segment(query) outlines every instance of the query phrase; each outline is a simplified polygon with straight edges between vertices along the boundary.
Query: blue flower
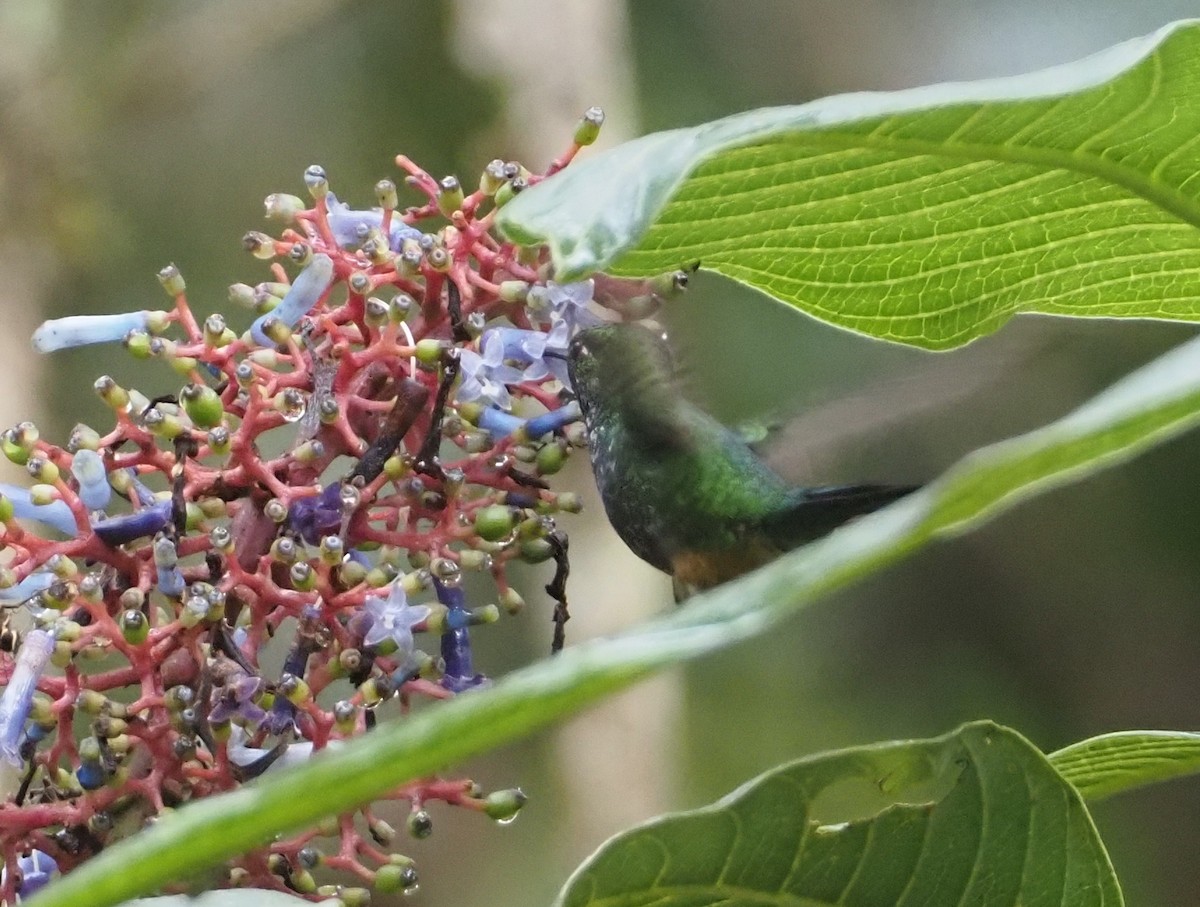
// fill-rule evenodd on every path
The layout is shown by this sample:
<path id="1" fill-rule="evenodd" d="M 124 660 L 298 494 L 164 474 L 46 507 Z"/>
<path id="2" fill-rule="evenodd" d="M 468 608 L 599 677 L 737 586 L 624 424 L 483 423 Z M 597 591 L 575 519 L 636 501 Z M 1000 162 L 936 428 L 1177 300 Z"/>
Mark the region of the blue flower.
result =
<path id="1" fill-rule="evenodd" d="M 251 326 L 250 333 L 254 340 L 261 345 L 271 347 L 275 344 L 263 331 L 263 326 L 268 319 L 274 319 L 292 328 L 314 307 L 333 282 L 334 268 L 332 259 L 326 254 L 316 254 L 295 279 L 280 303 L 271 311 L 257 318 Z"/>
<path id="2" fill-rule="evenodd" d="M 566 323 L 571 335 L 580 329 L 600 323 L 604 320 L 588 308 L 594 293 L 594 283 L 591 279 L 569 284 L 560 284 L 550 281 L 543 286 L 532 286 L 527 295 L 527 306 L 532 316 L 539 321 L 552 323 L 559 319 Z"/>
<path id="3" fill-rule="evenodd" d="M 390 587 L 386 597 L 369 597 L 365 600 L 363 612 L 371 618 L 371 625 L 364 635 L 363 644 L 367 647 L 374 647 L 389 639 L 395 643 L 399 653 L 407 656 L 412 653 L 414 646 L 412 627 L 428 618 L 431 608 L 425 605 L 409 606 L 401 581 L 397 580 Z"/>
<path id="4" fill-rule="evenodd" d="M 81 449 L 75 453 L 72 460 L 71 471 L 79 486 L 79 497 L 90 511 L 103 510 L 108 504 L 111 498 L 112 492 L 102 458 L 97 452 L 89 449 Z"/>
<path id="5" fill-rule="evenodd" d="M 13 605 L 21 603 L 44 591 L 55 582 L 56 578 L 52 572 L 38 572 L 31 574 L 12 587 L 5 589 L 0 589 L 0 605 Z"/>
<path id="6" fill-rule="evenodd" d="M 0 493 L 11 501 L 16 518 L 35 520 L 53 528 L 69 536 L 77 536 L 78 530 L 74 515 L 66 503 L 58 500 L 43 504 L 34 503 L 29 489 L 5 483 L 0 483 Z"/>
<path id="7" fill-rule="evenodd" d="M 144 537 L 153 535 L 163 529 L 171 519 L 173 506 L 172 501 L 168 499 L 149 504 L 134 512 L 94 522 L 92 527 L 95 533 L 107 546 L 114 547 Z"/>
<path id="8" fill-rule="evenodd" d="M 14 669 L 0 699 L 0 800 L 6 800 L 15 792 L 24 768 L 24 761 L 20 754 L 20 743 L 38 681 L 48 665 L 56 643 L 53 633 L 40 629 L 35 629 L 25 634 L 17 654 Z"/>
<path id="9" fill-rule="evenodd" d="M 152 313 L 145 310 L 127 313 L 102 315 L 78 315 L 44 321 L 35 331 L 32 337 L 33 346 L 38 352 L 45 353 L 97 343 L 121 341 L 132 330 L 147 330 Z"/>
<path id="10" fill-rule="evenodd" d="M 18 898 L 29 898 L 46 885 L 58 868 L 57 862 L 48 854 L 40 850 L 34 849 L 27 855 L 22 856 L 17 859 L 17 868 L 20 874 L 21 882 L 17 889 Z M 7 875 L 7 870 L 0 870 L 0 886 L 4 885 Z"/>
<path id="11" fill-rule="evenodd" d="M 153 557 L 156 565 L 157 577 L 157 587 L 163 595 L 174 598 L 178 598 L 182 596 L 185 590 L 185 582 L 182 574 L 178 567 L 178 552 L 175 544 L 169 537 L 160 535 L 153 541 Z"/>
<path id="12" fill-rule="evenodd" d="M 383 209 L 359 210 L 351 210 L 347 204 L 339 201 L 332 192 L 326 194 L 327 219 L 331 231 L 338 244 L 343 247 L 356 247 L 362 244 L 366 231 L 370 229 L 382 229 Z M 405 223 L 397 216 L 393 215 L 389 228 L 388 242 L 392 252 L 399 252 L 406 239 L 420 239 L 421 231 Z"/>
<path id="13" fill-rule="evenodd" d="M 581 412 L 577 403 L 573 401 L 556 409 L 529 419 L 523 419 L 492 407 L 484 408 L 478 418 L 478 427 L 486 431 L 495 439 L 506 437 L 523 428 L 530 439 L 537 439 L 581 418 Z"/>
<path id="14" fill-rule="evenodd" d="M 456 396 L 457 400 L 464 403 L 482 399 L 505 410 L 510 409 L 512 400 L 506 385 L 519 383 L 525 379 L 523 371 L 506 364 L 505 340 L 500 330 L 486 331 L 481 339 L 481 354 L 467 348 L 460 351 L 460 362 L 463 379 Z"/>

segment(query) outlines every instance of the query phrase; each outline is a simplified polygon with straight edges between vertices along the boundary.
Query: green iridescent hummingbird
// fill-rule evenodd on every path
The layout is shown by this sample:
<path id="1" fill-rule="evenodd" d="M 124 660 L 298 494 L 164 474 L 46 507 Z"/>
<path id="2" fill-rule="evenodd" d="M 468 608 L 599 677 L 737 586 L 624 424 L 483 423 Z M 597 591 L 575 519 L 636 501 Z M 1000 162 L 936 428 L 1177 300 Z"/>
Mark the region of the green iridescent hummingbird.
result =
<path id="1" fill-rule="evenodd" d="M 742 438 L 681 396 L 671 355 L 662 335 L 633 324 L 607 324 L 582 330 L 571 342 L 567 357 L 570 376 L 588 429 L 591 463 L 608 518 L 620 537 L 638 557 L 674 577 L 677 596 L 723 583 L 772 560 L 784 552 L 818 538 L 851 519 L 873 511 L 911 492 L 915 486 L 859 485 L 808 487 L 791 485 L 771 469 Z"/>

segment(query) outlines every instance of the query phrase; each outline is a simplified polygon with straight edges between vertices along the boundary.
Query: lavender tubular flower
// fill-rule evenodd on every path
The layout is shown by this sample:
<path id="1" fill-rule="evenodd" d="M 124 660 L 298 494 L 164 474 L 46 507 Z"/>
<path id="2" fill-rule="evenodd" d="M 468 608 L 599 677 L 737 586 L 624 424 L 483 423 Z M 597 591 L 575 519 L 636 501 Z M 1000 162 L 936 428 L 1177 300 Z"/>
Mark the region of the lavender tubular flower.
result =
<path id="1" fill-rule="evenodd" d="M 20 754 L 20 743 L 38 681 L 45 670 L 55 647 L 55 636 L 46 630 L 35 629 L 26 634 L 17 653 L 15 666 L 9 681 L 0 699 L 0 798 L 7 800 L 17 790 L 25 763 Z"/>
<path id="2" fill-rule="evenodd" d="M 157 585 L 160 592 L 168 597 L 177 598 L 183 595 L 185 584 L 183 576 L 177 565 L 178 561 L 178 553 L 175 545 L 168 537 L 160 536 L 153 542 L 153 553 L 157 574 Z"/>
<path id="3" fill-rule="evenodd" d="M 530 419 L 524 419 L 491 407 L 484 408 L 478 419 L 478 427 L 486 431 L 495 439 L 506 437 L 521 429 L 525 431 L 526 436 L 531 439 L 539 438 L 578 420 L 582 415 L 577 403 L 572 402 L 559 408 Z"/>
<path id="4" fill-rule="evenodd" d="M 383 209 L 359 210 L 351 210 L 348 204 L 339 201 L 332 192 L 326 194 L 327 218 L 330 229 L 339 245 L 343 247 L 356 247 L 362 243 L 361 227 L 363 232 L 370 229 L 382 229 L 383 217 Z M 388 241 L 391 251 L 398 252 L 406 239 L 419 239 L 421 232 L 394 216 L 390 222 Z"/>
<path id="5" fill-rule="evenodd" d="M 38 327 L 32 336 L 33 347 L 39 352 L 45 353 L 98 343 L 120 341 L 132 330 L 147 330 L 153 312 L 143 310 L 129 313 L 101 315 L 79 315 L 47 320 Z"/>
<path id="6" fill-rule="evenodd" d="M 45 572 L 40 572 L 29 575 L 12 587 L 5 589 L 0 589 L 0 605 L 15 605 L 28 600 L 46 589 L 55 582 L 56 578 L 53 573 Z"/>
<path id="7" fill-rule="evenodd" d="M 295 326 L 305 314 L 313 308 L 332 283 L 334 274 L 333 261 L 327 254 L 314 255 L 311 261 L 299 274 L 278 306 L 270 312 L 256 319 L 250 329 L 251 337 L 262 346 L 274 346 L 273 342 L 263 331 L 263 325 L 271 317 L 291 328 Z"/>
<path id="8" fill-rule="evenodd" d="M 42 504 L 35 504 L 28 489 L 0 482 L 0 493 L 12 502 L 14 517 L 40 522 L 70 536 L 77 535 L 78 529 L 74 515 L 66 503 L 60 500 Z"/>
<path id="9" fill-rule="evenodd" d="M 486 677 L 474 671 L 471 644 L 467 627 L 470 617 L 466 604 L 465 591 L 459 586 L 447 585 L 435 579 L 434 583 L 438 598 L 447 607 L 446 624 L 448 628 L 441 637 L 441 652 L 444 663 L 444 672 L 440 685 L 456 694 L 486 684 Z"/>
<path id="10" fill-rule="evenodd" d="M 111 498 L 112 490 L 108 480 L 102 457 L 95 451 L 83 448 L 74 454 L 70 471 L 79 485 L 79 497 L 90 511 L 101 510 L 107 506 Z"/>
<path id="11" fill-rule="evenodd" d="M 171 518 L 172 512 L 172 501 L 164 500 L 145 507 L 133 513 L 95 522 L 93 528 L 97 536 L 107 545 L 114 547 L 156 533 L 165 527 Z"/>

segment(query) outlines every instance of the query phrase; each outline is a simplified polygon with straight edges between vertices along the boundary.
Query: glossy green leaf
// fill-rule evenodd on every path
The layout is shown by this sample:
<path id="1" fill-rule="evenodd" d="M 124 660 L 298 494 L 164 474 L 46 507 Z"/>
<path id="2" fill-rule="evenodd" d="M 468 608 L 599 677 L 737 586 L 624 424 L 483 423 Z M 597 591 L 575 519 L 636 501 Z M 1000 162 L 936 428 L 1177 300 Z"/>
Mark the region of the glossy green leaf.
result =
<path id="1" fill-rule="evenodd" d="M 800 106 L 756 110 L 692 128 L 652 134 L 580 162 L 513 199 L 499 214 L 499 226 L 518 242 L 547 244 L 562 280 L 605 269 L 646 276 L 696 262 L 836 325 L 880 338 L 936 349 L 967 343 L 1021 312 L 1098 317 L 1200 319 L 1200 87 L 1200 23 L 1177 24 L 1073 63 L 1018 77 L 831 97 Z"/>
<path id="2" fill-rule="evenodd" d="M 611 839 L 579 869 L 556 901 L 557 907 L 689 907 L 707 903 L 730 907 L 780 907 L 828 905 L 880 907 L 1023 905 L 1029 907 L 1097 907 L 1124 903 L 1104 848 L 1078 793 L 1057 774 L 1038 750 L 1014 732 L 984 721 L 935 740 L 879 744 L 813 756 L 767 772 L 710 807 L 659 818 Z"/>
<path id="3" fill-rule="evenodd" d="M 1200 773 L 1200 734 L 1176 731 L 1128 731 L 1108 734 L 1082 741 L 1057 751 L 1048 757 L 1059 773 L 1076 787 L 1086 799 L 1095 800 L 1155 783 Z"/>
<path id="4" fill-rule="evenodd" d="M 764 632 L 818 598 L 916 550 L 937 536 L 955 533 L 1015 499 L 1128 457 L 1200 421 L 1200 343 L 1198 339 L 1178 348 L 1125 379 L 1068 416 L 1040 430 L 975 452 L 922 490 L 752 574 L 696 598 L 669 616 L 614 638 L 585 644 L 516 672 L 489 689 L 472 693 L 376 730 L 334 752 L 326 752 L 291 770 L 271 772 L 240 790 L 187 805 L 129 841 L 112 846 L 30 900 L 37 907 L 105 906 L 151 890 L 269 841 L 273 835 L 302 827 L 327 815 L 373 799 L 407 781 L 426 775 L 539 729 L 663 667 L 722 648 Z"/>

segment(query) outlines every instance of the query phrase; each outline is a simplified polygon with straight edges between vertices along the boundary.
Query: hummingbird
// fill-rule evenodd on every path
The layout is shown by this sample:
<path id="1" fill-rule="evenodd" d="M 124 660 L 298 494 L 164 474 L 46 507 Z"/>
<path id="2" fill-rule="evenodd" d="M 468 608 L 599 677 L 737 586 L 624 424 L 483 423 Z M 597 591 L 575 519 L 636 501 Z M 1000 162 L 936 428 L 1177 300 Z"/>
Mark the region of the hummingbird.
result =
<path id="1" fill-rule="evenodd" d="M 673 578 L 677 598 L 729 581 L 827 533 L 851 519 L 873 511 L 915 490 L 915 486 L 871 484 L 808 487 L 791 484 L 769 467 L 741 437 L 682 396 L 672 355 L 663 335 L 636 324 L 610 323 L 582 329 L 571 341 L 566 355 L 570 379 L 585 420 L 594 475 L 609 521 L 626 545 L 640 558 Z"/>

